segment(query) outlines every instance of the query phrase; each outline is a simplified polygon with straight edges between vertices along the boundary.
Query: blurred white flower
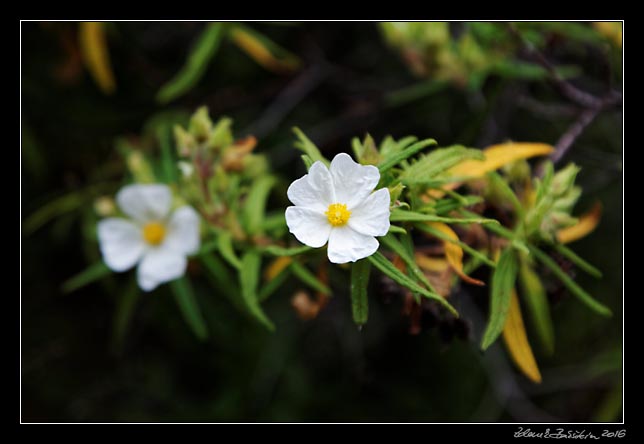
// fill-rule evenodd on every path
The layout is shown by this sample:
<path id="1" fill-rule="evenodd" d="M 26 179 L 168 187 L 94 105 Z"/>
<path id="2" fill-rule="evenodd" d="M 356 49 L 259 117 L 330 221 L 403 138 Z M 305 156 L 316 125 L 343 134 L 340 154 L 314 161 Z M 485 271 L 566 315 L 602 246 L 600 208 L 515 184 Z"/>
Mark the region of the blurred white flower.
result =
<path id="1" fill-rule="evenodd" d="M 353 262 L 371 255 L 378 249 L 379 243 L 374 237 L 387 235 L 390 225 L 390 196 L 388 188 L 384 188 L 372 193 L 380 178 L 379 169 L 372 165 L 364 166 L 354 162 L 347 153 L 339 153 L 332 161 L 329 169 L 320 161 L 315 162 L 311 167 L 308 174 L 294 181 L 287 190 L 288 199 L 296 206 L 291 206 L 286 209 L 286 221 L 290 231 L 301 242 L 311 247 L 318 248 L 328 243 L 328 259 L 334 263 L 342 263 Z"/>
<path id="2" fill-rule="evenodd" d="M 98 237 L 103 258 L 108 267 L 114 271 L 119 272 L 127 270 L 138 264 L 137 275 L 138 285 L 145 291 L 151 291 L 160 284 L 179 278 L 185 273 L 188 255 L 196 253 L 200 245 L 199 228 L 199 216 L 191 206 L 182 206 L 170 214 L 172 199 L 171 191 L 167 186 L 159 184 L 137 184 L 124 187 L 116 194 L 116 201 L 121 210 L 132 219 L 116 218 L 102 219 L 98 224 Z"/>

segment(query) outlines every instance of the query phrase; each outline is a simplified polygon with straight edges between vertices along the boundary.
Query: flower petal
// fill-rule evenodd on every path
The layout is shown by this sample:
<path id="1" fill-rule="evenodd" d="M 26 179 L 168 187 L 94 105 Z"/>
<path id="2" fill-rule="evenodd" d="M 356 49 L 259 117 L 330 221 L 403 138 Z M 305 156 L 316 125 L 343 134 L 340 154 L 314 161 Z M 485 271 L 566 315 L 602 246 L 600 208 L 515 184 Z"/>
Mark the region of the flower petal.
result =
<path id="1" fill-rule="evenodd" d="M 134 266 L 142 256 L 145 246 L 140 228 L 130 221 L 120 218 L 109 218 L 101 220 L 98 224 L 98 237 L 103 258 L 108 267 L 112 270 L 118 272 L 124 271 Z"/>
<path id="2" fill-rule="evenodd" d="M 377 185 L 380 178 L 380 174 L 377 167 L 370 165 L 361 165 L 357 163 L 346 153 L 340 153 L 334 157 L 330 166 L 330 170 L 333 180 L 337 202 L 338 203 L 346 204 L 348 209 L 351 210 L 356 207 L 365 200 Z"/>
<path id="3" fill-rule="evenodd" d="M 330 172 L 322 162 L 318 161 L 311 166 L 309 173 L 294 181 L 289 187 L 287 191 L 287 195 L 290 201 L 297 206 L 311 209 L 319 212 L 323 212 L 327 210 L 329 205 L 336 202 L 335 192 L 333 186 L 333 181 Z"/>
<path id="4" fill-rule="evenodd" d="M 329 238 L 328 253 L 328 257 L 331 262 L 341 264 L 341 263 L 354 262 L 358 260 L 369 256 L 376 252 L 379 246 L 379 242 L 372 236 L 362 234 L 357 232 L 347 225 L 340 227 L 336 227 L 332 230 Z"/>
<path id="5" fill-rule="evenodd" d="M 353 210 L 348 222 L 349 227 L 362 234 L 374 236 L 385 236 L 389 230 L 390 224 L 390 194 L 388 188 L 382 188 L 371 194 L 357 207 Z"/>
<path id="6" fill-rule="evenodd" d="M 294 234 L 297 239 L 304 244 L 314 248 L 318 248 L 323 246 L 328 241 L 332 226 L 328 221 L 326 216 L 319 212 L 310 209 L 297 206 L 291 206 L 286 209 L 286 221 L 290 232 Z"/>
<path id="7" fill-rule="evenodd" d="M 124 187 L 117 193 L 116 198 L 118 205 L 124 213 L 141 223 L 149 221 L 165 219 L 169 212 L 172 200 L 171 190 L 166 185 L 158 184 L 135 184 Z"/>
<path id="8" fill-rule="evenodd" d="M 151 291 L 160 284 L 179 278 L 184 275 L 187 265 L 187 260 L 185 256 L 174 251 L 168 248 L 160 247 L 149 249 L 145 254 L 137 270 L 137 278 L 140 288 L 145 291 Z"/>
<path id="9" fill-rule="evenodd" d="M 189 206 L 184 206 L 177 209 L 172 215 L 167 225 L 167 233 L 163 245 L 168 248 L 178 253 L 185 255 L 190 255 L 196 253 L 200 245 L 200 221 L 199 216 L 195 210 Z"/>

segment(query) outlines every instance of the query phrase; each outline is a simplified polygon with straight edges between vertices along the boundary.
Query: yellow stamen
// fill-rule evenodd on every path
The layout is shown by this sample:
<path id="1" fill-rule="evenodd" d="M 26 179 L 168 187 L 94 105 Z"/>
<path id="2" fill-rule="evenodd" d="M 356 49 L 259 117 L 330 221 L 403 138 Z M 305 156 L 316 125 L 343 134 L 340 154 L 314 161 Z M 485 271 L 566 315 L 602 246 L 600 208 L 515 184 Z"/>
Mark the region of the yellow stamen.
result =
<path id="1" fill-rule="evenodd" d="M 144 226 L 143 231 L 143 236 L 146 242 L 153 245 L 157 245 L 161 243 L 165 236 L 166 231 L 164 225 L 158 222 L 149 222 Z"/>
<path id="2" fill-rule="evenodd" d="M 342 226 L 346 224 L 350 217 L 351 212 L 347 210 L 346 204 L 335 203 L 330 205 L 325 213 L 327 216 L 329 222 L 334 226 Z"/>

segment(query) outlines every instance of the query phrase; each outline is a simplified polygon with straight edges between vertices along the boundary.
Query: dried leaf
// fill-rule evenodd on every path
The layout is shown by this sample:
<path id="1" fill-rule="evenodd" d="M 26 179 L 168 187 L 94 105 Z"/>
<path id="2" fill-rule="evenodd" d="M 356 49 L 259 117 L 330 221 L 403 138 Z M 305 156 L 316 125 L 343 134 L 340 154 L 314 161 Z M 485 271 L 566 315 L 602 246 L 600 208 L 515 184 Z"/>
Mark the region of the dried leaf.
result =
<path id="1" fill-rule="evenodd" d="M 292 258 L 287 256 L 279 257 L 272 261 L 264 271 L 263 275 L 264 281 L 268 282 L 271 281 L 292 263 Z"/>
<path id="2" fill-rule="evenodd" d="M 467 276 L 463 271 L 463 249 L 458 244 L 444 240 L 443 241 L 444 248 L 447 261 L 452 268 L 464 281 L 474 285 L 484 286 L 485 284 L 481 281 Z M 433 222 L 428 224 L 443 233 L 453 240 L 458 240 L 457 234 L 446 224 L 439 222 Z"/>
<path id="3" fill-rule="evenodd" d="M 233 42 L 249 56 L 265 69 L 278 73 L 294 71 L 299 68 L 300 64 L 299 60 L 292 54 L 282 48 L 262 35 L 251 29 L 239 24 L 235 24 L 231 30 L 229 35 Z"/>
<path id="4" fill-rule="evenodd" d="M 514 288 L 511 293 L 510 304 L 508 313 L 503 331 L 503 335 L 504 341 L 512 359 L 522 373 L 532 381 L 536 383 L 540 383 L 542 378 L 530 345 L 528 341 L 517 295 Z"/>
<path id="5" fill-rule="evenodd" d="M 593 231 L 600 221 L 602 210 L 602 206 L 600 202 L 596 202 L 590 211 L 579 217 L 578 221 L 575 225 L 562 229 L 557 232 L 557 240 L 561 243 L 566 244 L 575 241 L 584 237 Z"/>
<path id="6" fill-rule="evenodd" d="M 451 176 L 462 177 L 482 177 L 487 173 L 498 169 L 512 162 L 537 156 L 542 156 L 550 154 L 555 149 L 551 145 L 540 143 L 521 143 L 509 142 L 503 144 L 493 145 L 484 149 L 485 160 L 481 161 L 475 160 L 468 160 L 457 165 L 451 168 L 447 171 Z"/>
<path id="7" fill-rule="evenodd" d="M 104 28 L 104 23 L 100 22 L 80 22 L 79 36 L 81 52 L 84 63 L 95 81 L 104 94 L 111 94 L 116 90 L 116 85 L 110 61 L 106 38 Z"/>

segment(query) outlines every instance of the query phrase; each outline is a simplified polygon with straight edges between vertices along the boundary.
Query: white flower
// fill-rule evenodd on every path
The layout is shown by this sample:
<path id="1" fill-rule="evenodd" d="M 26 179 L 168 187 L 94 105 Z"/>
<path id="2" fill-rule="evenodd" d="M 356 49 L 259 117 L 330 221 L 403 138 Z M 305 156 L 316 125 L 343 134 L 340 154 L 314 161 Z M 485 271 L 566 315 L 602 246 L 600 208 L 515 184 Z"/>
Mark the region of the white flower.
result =
<path id="1" fill-rule="evenodd" d="M 328 242 L 328 259 L 334 263 L 342 263 L 353 262 L 371 255 L 378 249 L 379 243 L 374 236 L 384 236 L 389 231 L 390 201 L 389 189 L 384 188 L 372 193 L 380 178 L 379 170 L 374 166 L 364 166 L 354 162 L 347 153 L 339 153 L 332 161 L 329 169 L 320 161 L 315 162 L 311 167 L 308 174 L 293 182 L 287 190 L 288 199 L 296 206 L 291 206 L 286 209 L 286 221 L 290 231 L 300 242 L 315 248 L 321 247 Z"/>
<path id="2" fill-rule="evenodd" d="M 179 278 L 185 273 L 187 262 L 186 256 L 195 253 L 200 246 L 199 227 L 199 216 L 191 206 L 182 206 L 170 214 L 172 199 L 171 191 L 167 186 L 159 184 L 145 185 L 137 184 L 124 187 L 117 193 L 116 202 L 121 209 L 131 220 L 120 218 L 109 218 L 101 220 L 98 224 L 98 237 L 103 258 L 108 267 L 114 271 L 119 272 L 127 270 L 138 264 L 137 275 L 138 285 L 145 291 L 151 291 L 160 284 Z"/>

